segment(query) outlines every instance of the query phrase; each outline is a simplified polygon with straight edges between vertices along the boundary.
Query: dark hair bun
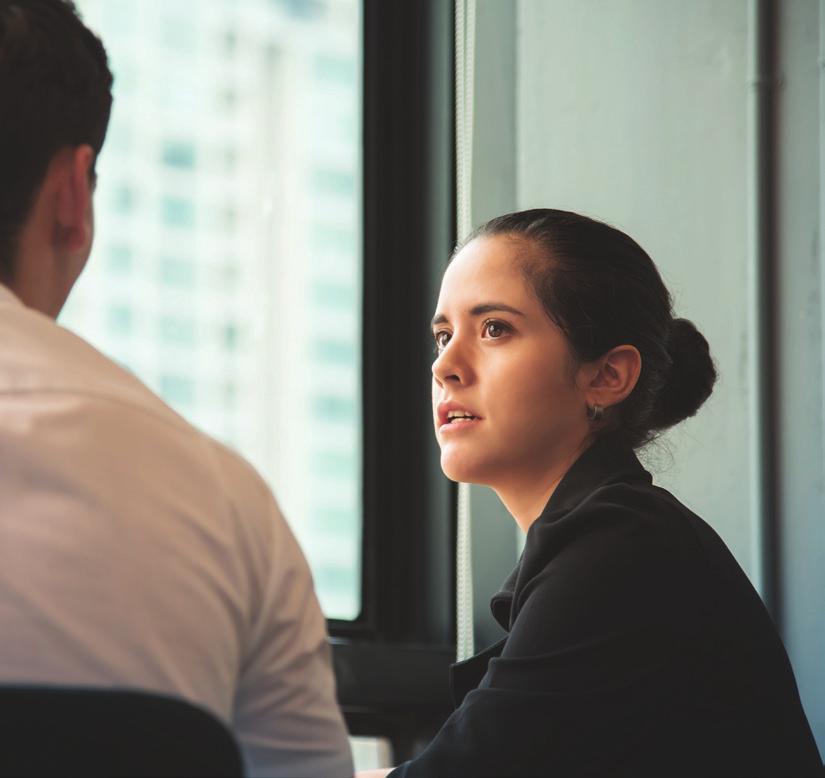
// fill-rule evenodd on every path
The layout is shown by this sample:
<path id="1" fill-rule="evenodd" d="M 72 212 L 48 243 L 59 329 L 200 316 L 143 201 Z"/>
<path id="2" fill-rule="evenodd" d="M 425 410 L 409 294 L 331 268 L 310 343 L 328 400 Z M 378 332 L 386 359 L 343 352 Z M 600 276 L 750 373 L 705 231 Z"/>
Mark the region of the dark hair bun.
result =
<path id="1" fill-rule="evenodd" d="M 681 318 L 671 320 L 667 351 L 673 361 L 665 382 L 660 390 L 650 418 L 650 427 L 654 430 L 662 430 L 694 415 L 710 395 L 717 377 L 716 369 L 710 353 L 708 342 L 691 321 Z"/>

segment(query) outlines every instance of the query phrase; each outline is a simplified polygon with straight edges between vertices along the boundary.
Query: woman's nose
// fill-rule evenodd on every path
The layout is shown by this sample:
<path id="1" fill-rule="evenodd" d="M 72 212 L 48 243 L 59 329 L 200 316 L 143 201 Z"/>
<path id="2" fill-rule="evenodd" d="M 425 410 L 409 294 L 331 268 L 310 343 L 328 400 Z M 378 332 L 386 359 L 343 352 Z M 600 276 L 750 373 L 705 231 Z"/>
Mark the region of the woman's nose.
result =
<path id="1" fill-rule="evenodd" d="M 456 383 L 460 384 L 465 383 L 468 372 L 467 367 L 457 347 L 457 343 L 450 341 L 440 352 L 433 363 L 432 368 L 433 375 L 435 379 L 439 384 L 450 383 Z"/>

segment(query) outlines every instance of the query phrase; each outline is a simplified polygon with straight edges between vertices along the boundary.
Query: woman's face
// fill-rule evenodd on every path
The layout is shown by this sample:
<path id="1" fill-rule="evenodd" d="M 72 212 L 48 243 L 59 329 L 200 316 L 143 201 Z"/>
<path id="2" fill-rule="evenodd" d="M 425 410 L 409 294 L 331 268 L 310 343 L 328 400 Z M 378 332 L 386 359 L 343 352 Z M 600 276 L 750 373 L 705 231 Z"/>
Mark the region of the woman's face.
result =
<path id="1" fill-rule="evenodd" d="M 459 252 L 444 274 L 433 325 L 437 354 L 433 367 L 432 398 L 435 433 L 441 449 L 441 468 L 451 480 L 486 484 L 495 487 L 512 483 L 538 483 L 580 447 L 588 431 L 585 393 L 577 387 L 578 372 L 566 338 L 549 317 L 525 281 L 518 258 L 530 250 L 529 244 L 508 235 L 476 238 Z M 468 414 L 471 418 L 452 418 L 457 414 Z"/>

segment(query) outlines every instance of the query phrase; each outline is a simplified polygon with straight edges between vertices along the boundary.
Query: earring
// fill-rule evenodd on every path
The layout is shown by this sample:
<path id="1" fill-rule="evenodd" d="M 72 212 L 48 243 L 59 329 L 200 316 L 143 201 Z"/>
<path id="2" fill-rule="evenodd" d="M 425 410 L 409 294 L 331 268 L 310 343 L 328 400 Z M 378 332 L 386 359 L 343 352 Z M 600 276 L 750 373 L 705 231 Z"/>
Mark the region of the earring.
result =
<path id="1" fill-rule="evenodd" d="M 588 406 L 587 407 L 587 415 L 588 419 L 594 422 L 598 422 L 602 419 L 604 408 L 599 405 Z"/>

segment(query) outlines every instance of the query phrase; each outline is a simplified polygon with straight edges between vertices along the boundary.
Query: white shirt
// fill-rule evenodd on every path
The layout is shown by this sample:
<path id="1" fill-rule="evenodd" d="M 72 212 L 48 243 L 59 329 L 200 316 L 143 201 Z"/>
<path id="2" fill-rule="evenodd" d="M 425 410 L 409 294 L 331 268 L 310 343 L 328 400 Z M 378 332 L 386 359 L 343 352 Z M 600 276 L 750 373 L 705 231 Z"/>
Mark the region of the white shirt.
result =
<path id="1" fill-rule="evenodd" d="M 209 709 L 231 727 L 242 746 L 250 774 L 280 776 L 345 776 L 354 772 L 346 730 L 337 704 L 326 627 L 306 561 L 265 483 L 242 458 L 193 428 L 136 379 L 72 333 L 22 304 L 8 289 L 0 285 L 0 626 L 0 681 L 129 687 L 179 696 Z"/>

